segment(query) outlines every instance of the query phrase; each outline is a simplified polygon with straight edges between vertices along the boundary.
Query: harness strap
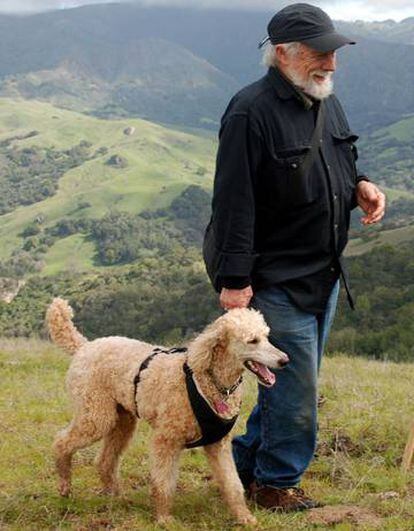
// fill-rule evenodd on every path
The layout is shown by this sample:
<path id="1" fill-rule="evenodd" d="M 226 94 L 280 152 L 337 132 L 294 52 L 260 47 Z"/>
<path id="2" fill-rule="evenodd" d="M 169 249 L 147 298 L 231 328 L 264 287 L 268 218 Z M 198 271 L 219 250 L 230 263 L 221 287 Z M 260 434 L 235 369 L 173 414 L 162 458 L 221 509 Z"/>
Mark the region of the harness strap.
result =
<path id="1" fill-rule="evenodd" d="M 161 353 L 168 354 L 172 354 L 186 352 L 188 348 L 182 347 L 174 347 L 170 349 L 164 349 L 156 347 L 149 356 L 146 357 L 141 364 L 137 373 L 134 379 L 134 395 L 136 411 L 137 417 L 139 417 L 138 408 L 136 401 L 137 386 L 140 381 L 141 376 L 141 372 L 147 368 L 150 362 L 156 355 Z"/>
<path id="2" fill-rule="evenodd" d="M 232 429 L 237 419 L 238 415 L 236 415 L 230 419 L 224 419 L 218 415 L 216 413 L 198 390 L 194 381 L 193 372 L 185 361 L 183 368 L 185 375 L 186 384 L 188 395 L 192 409 L 200 428 L 202 435 L 200 439 L 186 444 L 186 448 L 193 448 L 201 446 L 205 446 L 217 442 L 225 437 Z"/>
<path id="3" fill-rule="evenodd" d="M 232 429 L 239 415 L 236 415 L 230 419 L 225 419 L 219 416 L 201 394 L 198 390 L 194 380 L 193 373 L 186 361 L 183 365 L 187 391 L 193 413 L 199 425 L 202 434 L 201 438 L 196 441 L 187 443 L 185 448 L 193 448 L 208 445 L 217 442 L 226 436 Z M 187 348 L 180 348 L 162 349 L 157 347 L 142 362 L 134 379 L 134 393 L 137 418 L 139 417 L 138 408 L 136 401 L 137 386 L 140 381 L 141 372 L 147 368 L 152 360 L 159 353 L 172 354 L 186 352 Z M 231 389 L 231 393 L 237 388 L 241 381 L 240 379 Z"/>

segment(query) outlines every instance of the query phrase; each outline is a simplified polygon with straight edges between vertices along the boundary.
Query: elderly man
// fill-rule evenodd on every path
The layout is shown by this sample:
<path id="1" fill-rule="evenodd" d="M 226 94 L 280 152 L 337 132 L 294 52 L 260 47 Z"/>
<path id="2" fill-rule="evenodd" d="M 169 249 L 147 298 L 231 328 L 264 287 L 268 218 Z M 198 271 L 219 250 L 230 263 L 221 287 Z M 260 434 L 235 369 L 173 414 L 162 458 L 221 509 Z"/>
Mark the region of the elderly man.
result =
<path id="1" fill-rule="evenodd" d="M 279 11 L 269 22 L 263 61 L 270 68 L 263 78 L 243 89 L 233 97 L 222 119 L 211 218 L 204 242 L 204 254 L 208 271 L 225 309 L 251 305 L 261 310 L 271 329 L 271 341 L 290 356 L 290 364 L 277 375 L 276 385 L 269 388 L 259 386 L 258 403 L 248 419 L 246 433 L 233 441 L 233 452 L 239 475 L 249 494 L 264 508 L 288 511 L 311 508 L 317 505 L 298 485 L 314 454 L 317 430 L 317 378 L 323 350 L 335 312 L 340 278 L 352 307 L 352 300 L 341 256 L 346 244 L 351 210 L 359 205 L 365 214 L 361 221 L 365 224 L 377 223 L 384 215 L 385 196 L 365 175 L 359 175 L 356 169 L 357 150 L 354 144 L 358 137 L 351 131 L 341 105 L 333 93 L 332 77 L 336 67 L 336 49 L 355 42 L 337 33 L 330 18 L 319 8 L 306 4 L 293 4 Z"/>

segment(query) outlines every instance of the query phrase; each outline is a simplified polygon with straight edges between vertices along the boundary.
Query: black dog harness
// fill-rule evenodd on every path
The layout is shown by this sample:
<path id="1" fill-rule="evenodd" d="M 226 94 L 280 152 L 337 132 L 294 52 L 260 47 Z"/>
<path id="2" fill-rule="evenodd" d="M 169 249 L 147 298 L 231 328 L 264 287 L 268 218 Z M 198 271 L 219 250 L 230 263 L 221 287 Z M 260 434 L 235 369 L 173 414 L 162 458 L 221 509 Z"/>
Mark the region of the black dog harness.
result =
<path id="1" fill-rule="evenodd" d="M 219 416 L 211 407 L 204 397 L 199 392 L 194 380 L 193 373 L 186 361 L 183 365 L 187 391 L 192 410 L 201 430 L 201 438 L 193 442 L 186 443 L 186 448 L 193 448 L 212 444 L 219 441 L 227 435 L 233 427 L 237 419 L 238 414 L 229 419 L 225 419 Z M 136 398 L 137 387 L 140 380 L 141 372 L 147 368 L 151 360 L 159 353 L 172 354 L 186 352 L 187 348 L 173 348 L 166 350 L 157 347 L 141 364 L 138 372 L 134 379 L 135 395 Z M 233 393 L 241 382 L 241 378 L 235 385 L 231 387 L 227 394 Z M 139 416 L 138 411 L 137 407 L 137 416 Z"/>

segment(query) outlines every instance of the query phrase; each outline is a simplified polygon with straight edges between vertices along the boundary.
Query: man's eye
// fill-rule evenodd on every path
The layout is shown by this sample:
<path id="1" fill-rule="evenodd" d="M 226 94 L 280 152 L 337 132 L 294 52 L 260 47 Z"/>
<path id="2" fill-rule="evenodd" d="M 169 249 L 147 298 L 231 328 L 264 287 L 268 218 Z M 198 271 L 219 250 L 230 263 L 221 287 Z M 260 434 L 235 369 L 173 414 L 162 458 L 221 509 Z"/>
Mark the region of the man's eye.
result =
<path id="1" fill-rule="evenodd" d="M 249 341 L 248 340 L 248 344 L 255 344 L 259 343 L 259 339 L 257 338 L 255 338 L 253 339 Z"/>

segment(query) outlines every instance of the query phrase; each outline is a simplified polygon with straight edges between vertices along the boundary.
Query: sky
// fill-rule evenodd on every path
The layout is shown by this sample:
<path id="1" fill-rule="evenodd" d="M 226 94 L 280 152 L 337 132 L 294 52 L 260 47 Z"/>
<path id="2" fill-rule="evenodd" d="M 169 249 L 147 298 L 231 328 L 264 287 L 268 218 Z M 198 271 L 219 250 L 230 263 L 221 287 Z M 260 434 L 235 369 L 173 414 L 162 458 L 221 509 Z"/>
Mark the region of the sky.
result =
<path id="1" fill-rule="evenodd" d="M 392 19 L 399 21 L 410 16 L 414 16 L 414 0 L 308 0 L 308 1 L 325 9 L 332 18 L 339 20 L 379 20 Z M 169 5 L 193 7 L 215 7 L 231 9 L 247 9 L 275 11 L 275 4 L 281 4 L 274 0 L 117 0 L 124 2 L 130 2 L 148 6 L 159 5 Z M 106 3 L 110 0 L 0 0 L 0 13 L 19 13 L 38 12 L 53 9 L 69 8 L 87 4 Z M 294 2 L 287 1 L 285 4 Z"/>

